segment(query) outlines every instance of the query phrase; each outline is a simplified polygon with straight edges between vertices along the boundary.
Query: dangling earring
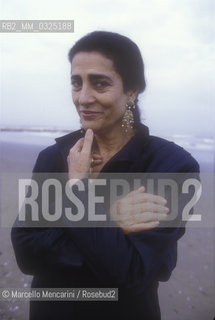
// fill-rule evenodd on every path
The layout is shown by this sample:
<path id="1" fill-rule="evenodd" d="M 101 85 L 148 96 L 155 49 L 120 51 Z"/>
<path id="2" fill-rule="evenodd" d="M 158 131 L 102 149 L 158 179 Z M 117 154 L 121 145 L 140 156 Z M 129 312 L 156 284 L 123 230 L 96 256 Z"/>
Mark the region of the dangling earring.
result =
<path id="1" fill-rule="evenodd" d="M 80 132 L 82 135 L 84 133 L 84 129 L 80 120 L 80 127 L 81 125 Z"/>
<path id="2" fill-rule="evenodd" d="M 135 108 L 135 105 L 133 101 L 130 101 L 126 103 L 126 110 L 122 119 L 122 123 L 121 125 L 125 132 L 128 132 L 129 129 L 133 129 L 134 121 L 134 117 L 133 112 Z"/>

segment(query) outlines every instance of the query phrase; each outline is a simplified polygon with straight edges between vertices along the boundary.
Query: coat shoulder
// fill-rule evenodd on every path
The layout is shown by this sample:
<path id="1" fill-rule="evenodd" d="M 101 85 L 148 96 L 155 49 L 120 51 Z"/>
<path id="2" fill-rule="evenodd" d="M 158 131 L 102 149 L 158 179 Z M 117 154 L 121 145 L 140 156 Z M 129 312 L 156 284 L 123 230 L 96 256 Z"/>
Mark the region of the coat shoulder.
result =
<path id="1" fill-rule="evenodd" d="M 81 136 L 80 130 L 74 132 L 72 132 L 61 137 L 55 139 L 56 143 L 47 147 L 40 152 L 39 154 L 33 170 L 35 172 L 60 172 L 65 170 L 66 166 L 66 160 L 69 150 L 77 141 Z"/>
<path id="2" fill-rule="evenodd" d="M 171 141 L 158 137 L 154 136 L 150 136 L 149 141 L 149 145 L 148 145 L 151 155 L 151 165 L 160 169 L 164 168 L 170 172 L 176 172 L 179 170 L 182 172 L 199 172 L 199 165 L 192 155 L 182 147 Z"/>

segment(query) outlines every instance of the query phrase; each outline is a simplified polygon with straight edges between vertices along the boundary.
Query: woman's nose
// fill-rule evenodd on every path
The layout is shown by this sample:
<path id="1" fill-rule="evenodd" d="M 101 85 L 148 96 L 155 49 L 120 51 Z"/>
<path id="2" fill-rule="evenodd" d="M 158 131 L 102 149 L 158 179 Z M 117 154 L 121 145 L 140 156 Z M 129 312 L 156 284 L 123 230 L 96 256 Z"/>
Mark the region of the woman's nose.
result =
<path id="1" fill-rule="evenodd" d="M 79 92 L 79 98 L 78 96 L 79 104 L 82 105 L 87 105 L 94 102 L 95 98 L 94 99 L 93 93 L 90 87 L 86 86 L 83 86 Z"/>

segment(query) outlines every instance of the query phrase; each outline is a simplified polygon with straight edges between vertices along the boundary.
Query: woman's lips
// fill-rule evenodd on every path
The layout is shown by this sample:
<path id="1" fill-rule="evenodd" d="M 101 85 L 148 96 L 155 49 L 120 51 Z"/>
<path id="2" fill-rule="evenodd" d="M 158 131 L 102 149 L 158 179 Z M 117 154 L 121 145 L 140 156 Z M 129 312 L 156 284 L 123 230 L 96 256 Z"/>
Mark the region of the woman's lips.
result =
<path id="1" fill-rule="evenodd" d="M 101 114 L 101 112 L 87 111 L 81 111 L 82 116 L 85 118 L 90 119 L 88 118 L 93 118 L 100 114 Z"/>

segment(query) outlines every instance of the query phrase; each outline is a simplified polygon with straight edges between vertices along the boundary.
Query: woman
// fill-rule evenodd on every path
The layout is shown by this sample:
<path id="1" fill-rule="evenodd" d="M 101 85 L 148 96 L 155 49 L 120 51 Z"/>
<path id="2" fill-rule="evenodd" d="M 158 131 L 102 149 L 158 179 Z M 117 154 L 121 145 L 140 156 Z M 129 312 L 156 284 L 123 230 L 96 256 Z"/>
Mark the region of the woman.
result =
<path id="1" fill-rule="evenodd" d="M 164 198 L 146 192 L 143 186 L 132 191 L 111 205 L 110 214 L 113 218 L 117 214 L 116 227 L 110 228 L 23 228 L 13 227 L 12 232 L 12 240 L 18 264 L 22 272 L 34 275 L 32 288 L 86 288 L 113 287 L 119 289 L 119 299 L 115 302 L 103 301 L 84 302 L 77 301 L 71 302 L 35 302 L 31 301 L 30 310 L 30 319 L 89 319 L 110 319 L 110 317 L 121 319 L 161 319 L 157 292 L 158 282 L 168 280 L 172 271 L 176 264 L 177 241 L 184 233 L 180 219 L 174 228 L 158 228 L 159 223 L 167 217 L 168 209 Z M 190 173 L 199 171 L 198 163 L 185 150 L 171 142 L 150 135 L 147 127 L 141 124 L 138 109 L 138 95 L 145 90 L 144 67 L 139 48 L 129 39 L 116 33 L 96 31 L 80 39 L 70 50 L 72 97 L 80 118 L 82 129 L 60 138 L 56 139 L 56 144 L 47 148 L 40 153 L 34 168 L 34 173 L 67 172 L 71 187 L 79 181 L 98 176 L 103 173 L 142 173 L 146 172 Z"/>

